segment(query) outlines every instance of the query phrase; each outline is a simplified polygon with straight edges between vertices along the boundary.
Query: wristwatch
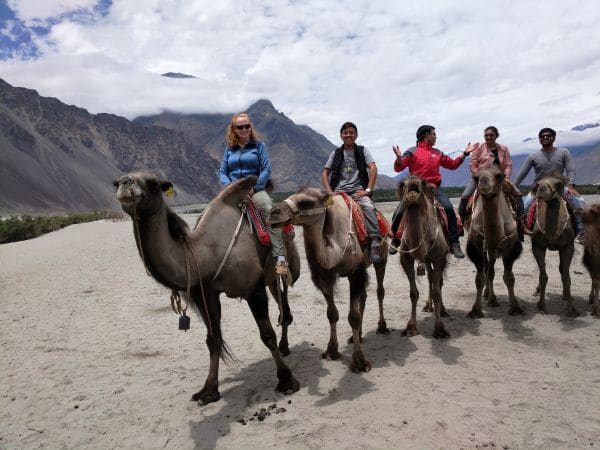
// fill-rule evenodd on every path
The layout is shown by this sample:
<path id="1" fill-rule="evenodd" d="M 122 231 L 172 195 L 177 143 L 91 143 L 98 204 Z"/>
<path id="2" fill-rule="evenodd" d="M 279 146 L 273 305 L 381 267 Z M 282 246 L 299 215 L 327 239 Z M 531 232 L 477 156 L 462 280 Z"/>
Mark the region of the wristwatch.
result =
<path id="1" fill-rule="evenodd" d="M 370 188 L 366 188 L 365 190 L 369 195 L 371 193 L 371 189 Z"/>

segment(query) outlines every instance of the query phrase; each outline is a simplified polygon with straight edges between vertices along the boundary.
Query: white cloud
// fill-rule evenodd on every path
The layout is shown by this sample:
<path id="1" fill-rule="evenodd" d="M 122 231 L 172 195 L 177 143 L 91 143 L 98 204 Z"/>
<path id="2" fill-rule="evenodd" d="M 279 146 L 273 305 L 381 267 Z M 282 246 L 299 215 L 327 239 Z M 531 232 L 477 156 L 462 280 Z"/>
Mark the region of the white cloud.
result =
<path id="1" fill-rule="evenodd" d="M 108 112 L 133 117 L 166 109 L 187 112 L 230 112 L 242 109 L 258 98 L 267 98 L 295 122 L 309 125 L 337 143 L 339 125 L 346 120 L 357 122 L 361 142 L 371 149 L 383 173 L 392 173 L 393 143 L 405 148 L 413 144 L 416 127 L 426 122 L 437 127 L 439 147 L 448 151 L 462 148 L 469 141 L 481 140 L 483 127 L 494 123 L 501 131 L 501 140 L 516 151 L 526 150 L 520 142 L 546 125 L 560 130 L 600 119 L 600 26 L 600 11 L 595 1 L 547 2 L 541 5 L 533 0 L 479 2 L 433 1 L 423 5 L 401 1 L 359 0 L 344 2 L 301 1 L 210 1 L 184 0 L 139 2 L 115 0 L 106 13 L 84 21 L 71 16 L 52 26 L 48 34 L 38 35 L 33 41 L 44 54 L 36 60 L 22 61 L 18 59 L 0 61 L 0 73 L 10 84 L 37 89 L 43 95 L 52 96 L 95 112 Z M 20 19 L 47 18 L 78 8 L 94 9 L 95 2 L 82 0 L 46 2 L 42 12 L 33 13 L 32 3 L 10 0 Z M 167 79 L 158 75 L 170 71 L 192 74 L 198 79 Z"/>
<path id="2" fill-rule="evenodd" d="M 81 9 L 91 9 L 96 5 L 97 0 L 11 0 L 7 0 L 8 5 L 19 19 L 27 22 L 36 19 L 45 19 L 58 16 L 64 13 L 70 12 Z"/>

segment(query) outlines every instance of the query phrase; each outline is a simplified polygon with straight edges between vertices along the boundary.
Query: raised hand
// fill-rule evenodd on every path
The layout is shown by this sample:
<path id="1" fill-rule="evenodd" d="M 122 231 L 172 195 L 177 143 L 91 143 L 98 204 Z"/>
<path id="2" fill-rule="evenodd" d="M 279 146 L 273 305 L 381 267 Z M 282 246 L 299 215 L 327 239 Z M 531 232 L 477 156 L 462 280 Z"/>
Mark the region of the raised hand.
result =
<path id="1" fill-rule="evenodd" d="M 400 159 L 402 155 L 401 151 L 399 146 L 392 146 L 393 150 L 397 158 Z"/>

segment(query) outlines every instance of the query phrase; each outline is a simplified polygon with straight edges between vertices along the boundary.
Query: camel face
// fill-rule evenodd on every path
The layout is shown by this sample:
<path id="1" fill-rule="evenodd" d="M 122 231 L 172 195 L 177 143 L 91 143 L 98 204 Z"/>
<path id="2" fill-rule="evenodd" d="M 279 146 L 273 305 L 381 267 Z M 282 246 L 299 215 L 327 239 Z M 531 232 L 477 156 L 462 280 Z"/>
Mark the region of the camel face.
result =
<path id="1" fill-rule="evenodd" d="M 600 223 L 600 204 L 594 204 L 582 209 L 580 213 L 583 223 L 587 226 L 596 226 L 596 224 Z"/>
<path id="2" fill-rule="evenodd" d="M 562 180 L 555 178 L 549 177 L 541 180 L 537 183 L 536 197 L 545 201 L 549 202 L 553 200 L 559 200 L 563 194 L 564 184 Z"/>
<path id="3" fill-rule="evenodd" d="M 274 204 L 269 215 L 268 222 L 271 226 L 277 227 L 281 227 L 291 223 L 298 225 L 309 224 L 313 222 L 320 216 L 325 213 L 326 207 L 327 194 L 322 193 L 320 190 L 312 188 L 305 188 L 287 198 L 282 202 Z"/>
<path id="4" fill-rule="evenodd" d="M 123 210 L 130 215 L 143 213 L 145 211 L 154 211 L 163 204 L 162 192 L 172 188 L 172 182 L 161 180 L 155 175 L 150 172 L 140 170 L 128 174 L 122 177 L 115 183 L 118 187 L 117 192 L 117 199 L 121 204 Z"/>
<path id="5" fill-rule="evenodd" d="M 425 194 L 426 188 L 426 182 L 415 176 L 411 176 L 403 181 L 401 183 L 399 187 L 400 197 L 405 206 L 408 206 L 416 203 L 420 200 L 421 196 Z"/>
<path id="6" fill-rule="evenodd" d="M 481 195 L 495 195 L 499 193 L 502 186 L 502 182 L 504 177 L 501 171 L 494 168 L 490 168 L 479 171 L 476 177 L 478 190 Z"/>

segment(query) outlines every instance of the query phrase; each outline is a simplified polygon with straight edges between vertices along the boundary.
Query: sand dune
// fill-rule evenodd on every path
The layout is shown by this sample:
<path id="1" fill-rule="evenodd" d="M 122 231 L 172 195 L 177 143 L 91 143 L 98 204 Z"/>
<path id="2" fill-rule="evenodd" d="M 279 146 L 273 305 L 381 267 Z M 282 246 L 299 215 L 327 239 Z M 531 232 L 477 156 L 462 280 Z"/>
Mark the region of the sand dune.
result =
<path id="1" fill-rule="evenodd" d="M 389 336 L 376 335 L 377 317 L 375 282 L 370 285 L 364 327 L 364 350 L 374 369 L 361 375 L 348 371 L 352 348 L 344 343 L 351 331 L 347 322 L 347 282 L 340 282 L 337 298 L 340 311 L 341 361 L 322 361 L 318 355 L 325 349 L 329 334 L 324 301 L 312 286 L 305 259 L 302 274 L 290 296 L 295 322 L 290 328 L 291 355 L 286 358 L 302 388 L 291 397 L 275 393 L 276 377 L 271 356 L 261 342 L 246 303 L 222 297 L 224 337 L 239 361 L 221 366 L 221 401 L 202 407 L 189 398 L 203 384 L 208 364 L 204 325 L 194 316 L 189 333 L 177 331 L 177 317 L 169 308 L 169 292 L 146 275 L 136 251 L 130 222 L 98 222 L 72 226 L 30 241 L 0 246 L 0 289 L 3 307 L 0 322 L 0 381 L 0 448 L 260 448 L 276 446 L 298 448 L 591 448 L 600 445 L 600 320 L 590 316 L 591 306 L 586 304 L 591 282 L 581 263 L 582 248 L 578 246 L 572 269 L 574 303 L 583 315 L 575 319 L 565 318 L 556 252 L 549 253 L 548 315 L 542 315 L 535 310 L 537 270 L 529 244 L 515 266 L 516 293 L 528 313 L 523 317 L 510 317 L 501 266 L 497 265 L 496 289 L 501 307 L 484 307 L 486 318 L 474 321 L 465 317 L 474 299 L 474 267 L 469 261 L 451 258 L 444 288 L 444 299 L 451 316 L 445 323 L 452 338 L 442 341 L 433 339 L 431 314 L 418 311 L 418 326 L 421 334 L 411 339 L 399 335 L 409 316 L 408 284 L 396 256 L 390 259 L 386 279 L 386 318 L 393 331 Z M 276 320 L 276 306 L 272 302 L 271 317 Z"/>

